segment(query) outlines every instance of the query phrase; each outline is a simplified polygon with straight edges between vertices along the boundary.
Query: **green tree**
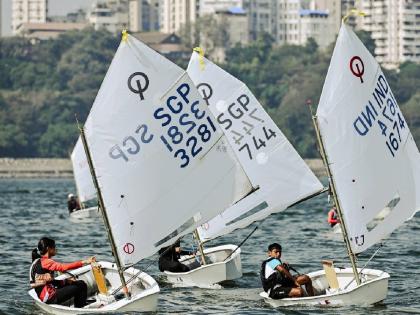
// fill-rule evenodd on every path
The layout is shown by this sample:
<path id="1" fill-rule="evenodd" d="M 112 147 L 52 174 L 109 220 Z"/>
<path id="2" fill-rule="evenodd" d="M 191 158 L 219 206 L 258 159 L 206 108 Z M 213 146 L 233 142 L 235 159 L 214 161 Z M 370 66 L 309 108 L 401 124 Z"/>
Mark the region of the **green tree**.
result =
<path id="1" fill-rule="evenodd" d="M 26 39 L 14 37 L 0 39 L 0 156 L 21 157 L 66 157 L 79 135 L 75 124 L 75 114 L 81 122 L 85 121 L 112 58 L 119 43 L 119 38 L 105 31 L 96 32 L 92 29 L 64 33 L 56 39 L 32 43 Z M 304 157 L 319 157 L 315 144 L 315 138 L 309 111 L 305 103 L 307 99 L 312 99 L 315 107 L 320 95 L 332 53 L 320 51 L 314 41 L 310 39 L 304 47 L 291 45 L 276 46 L 269 34 L 260 34 L 259 39 L 246 45 L 237 44 L 227 49 L 225 62 L 222 67 L 248 85 L 251 90 L 290 141 Z M 383 70 L 416 141 L 420 142 L 420 112 L 419 107 L 420 65 L 406 61 L 398 70 Z M 193 30 L 190 47 L 200 42 L 200 35 L 204 34 L 213 40 L 209 48 L 228 43 L 228 36 L 218 29 L 223 20 L 217 21 L 208 18 L 201 20 Z M 367 32 L 358 34 L 372 52 L 374 49 L 374 43 Z M 179 60 L 180 65 L 186 67 L 185 60 Z"/>

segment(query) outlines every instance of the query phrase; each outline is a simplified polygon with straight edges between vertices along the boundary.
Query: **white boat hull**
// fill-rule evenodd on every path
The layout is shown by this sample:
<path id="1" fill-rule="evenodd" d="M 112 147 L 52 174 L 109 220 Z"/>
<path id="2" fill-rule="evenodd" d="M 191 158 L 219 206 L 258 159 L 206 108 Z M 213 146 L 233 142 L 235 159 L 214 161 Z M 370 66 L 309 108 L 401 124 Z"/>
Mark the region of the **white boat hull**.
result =
<path id="1" fill-rule="evenodd" d="M 332 230 L 334 234 L 341 234 L 342 232 L 341 228 L 341 224 L 339 223 L 338 223 L 332 227 Z"/>
<path id="2" fill-rule="evenodd" d="M 236 279 L 242 277 L 242 268 L 240 255 L 241 251 L 239 247 L 225 262 L 224 260 L 238 247 L 235 245 L 223 245 L 215 247 L 204 249 L 205 256 L 208 263 L 188 272 L 179 273 L 175 273 L 167 271 L 164 272 L 167 278 L 168 282 L 182 286 L 196 286 L 205 288 L 224 281 Z M 189 265 L 188 264 L 194 261 L 196 258 L 192 256 L 185 256 L 179 262 Z"/>
<path id="3" fill-rule="evenodd" d="M 74 211 L 70 213 L 70 218 L 75 220 L 87 218 L 96 218 L 101 217 L 101 215 L 98 206 L 93 206 L 95 207 L 91 207 L 78 210 Z"/>
<path id="4" fill-rule="evenodd" d="M 68 306 L 53 304 L 47 304 L 42 302 L 38 297 L 34 289 L 31 290 L 27 293 L 34 299 L 37 306 L 46 312 L 52 314 L 75 314 L 98 313 L 110 313 L 135 311 L 152 312 L 157 310 L 158 295 L 160 290 L 156 281 L 149 275 L 143 272 L 138 275 L 135 279 L 128 284 L 129 291 L 131 294 L 131 298 L 127 299 L 123 297 L 115 301 L 107 303 L 100 299 L 96 293 L 97 289 L 93 274 L 89 265 L 71 271 L 72 274 L 79 276 L 79 280 L 84 280 L 88 287 L 88 298 L 97 300 L 83 308 L 74 308 L 72 305 Z M 108 284 L 111 284 L 108 288 L 108 292 L 112 292 L 121 285 L 117 269 L 115 264 L 108 262 L 99 262 Z M 130 268 L 124 271 L 124 275 L 127 280 L 140 271 L 134 268 Z M 56 278 L 57 280 L 69 277 L 66 273 Z"/>
<path id="5" fill-rule="evenodd" d="M 330 290 L 326 279 L 324 270 L 309 273 L 308 275 L 312 280 L 315 291 L 319 293 L 314 296 L 310 296 L 299 298 L 271 299 L 265 291 L 259 294 L 268 303 L 274 307 L 280 307 L 296 305 L 329 305 L 333 306 L 352 305 L 370 305 L 382 301 L 387 297 L 389 274 L 380 270 L 364 269 L 361 276 L 362 283 L 358 287 L 355 281 L 352 269 L 350 268 L 343 269 L 335 268 L 339 285 L 339 290 Z"/>

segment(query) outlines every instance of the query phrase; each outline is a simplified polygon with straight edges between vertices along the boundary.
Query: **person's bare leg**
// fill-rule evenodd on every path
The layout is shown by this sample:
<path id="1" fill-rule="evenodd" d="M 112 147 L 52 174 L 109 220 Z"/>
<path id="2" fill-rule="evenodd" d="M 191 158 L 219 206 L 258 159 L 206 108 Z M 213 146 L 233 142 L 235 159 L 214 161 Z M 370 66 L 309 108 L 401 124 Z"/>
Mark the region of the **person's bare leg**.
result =
<path id="1" fill-rule="evenodd" d="M 297 277 L 296 280 L 300 285 L 305 285 L 306 290 L 309 296 L 314 296 L 314 291 L 311 279 L 306 275 L 301 275 Z"/>
<path id="2" fill-rule="evenodd" d="M 300 288 L 292 288 L 290 292 L 289 293 L 289 297 L 295 298 L 304 296 L 303 289 L 299 287 Z"/>

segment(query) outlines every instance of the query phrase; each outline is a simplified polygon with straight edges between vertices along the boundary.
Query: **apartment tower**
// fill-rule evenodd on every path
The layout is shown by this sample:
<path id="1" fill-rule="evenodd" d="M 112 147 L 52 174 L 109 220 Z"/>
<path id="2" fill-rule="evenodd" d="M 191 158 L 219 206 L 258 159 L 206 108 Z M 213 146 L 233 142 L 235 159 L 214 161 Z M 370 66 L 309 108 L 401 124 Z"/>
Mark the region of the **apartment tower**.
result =
<path id="1" fill-rule="evenodd" d="M 13 0 L 12 5 L 12 33 L 16 34 L 19 27 L 24 23 L 46 23 L 47 19 L 48 9 L 48 0 Z"/>

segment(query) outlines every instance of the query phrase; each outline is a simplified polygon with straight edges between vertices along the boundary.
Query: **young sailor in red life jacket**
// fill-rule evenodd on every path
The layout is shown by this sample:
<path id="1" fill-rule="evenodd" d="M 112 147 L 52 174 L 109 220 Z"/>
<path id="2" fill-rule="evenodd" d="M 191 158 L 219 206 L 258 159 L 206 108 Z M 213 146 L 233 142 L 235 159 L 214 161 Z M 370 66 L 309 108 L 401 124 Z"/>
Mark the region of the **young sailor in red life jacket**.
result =
<path id="1" fill-rule="evenodd" d="M 51 257 L 55 256 L 57 252 L 55 241 L 46 237 L 39 239 L 38 248 L 35 248 L 32 252 L 32 263 L 29 274 L 31 287 L 34 288 L 40 300 L 48 304 L 60 304 L 74 297 L 74 307 L 80 308 L 86 305 L 87 293 L 87 286 L 85 282 L 81 280 L 68 279 L 64 280 L 54 280 L 54 271 L 58 271 L 63 272 L 81 267 L 86 264 L 90 264 L 91 262 L 95 261 L 95 257 L 91 257 L 85 260 L 65 264 L 54 261 Z"/>
<path id="2" fill-rule="evenodd" d="M 338 223 L 340 223 L 336 210 L 336 208 L 334 205 L 329 212 L 328 215 L 328 222 L 332 228 L 334 226 Z"/>

